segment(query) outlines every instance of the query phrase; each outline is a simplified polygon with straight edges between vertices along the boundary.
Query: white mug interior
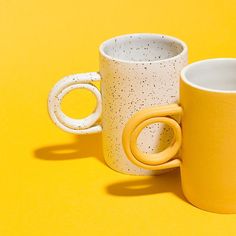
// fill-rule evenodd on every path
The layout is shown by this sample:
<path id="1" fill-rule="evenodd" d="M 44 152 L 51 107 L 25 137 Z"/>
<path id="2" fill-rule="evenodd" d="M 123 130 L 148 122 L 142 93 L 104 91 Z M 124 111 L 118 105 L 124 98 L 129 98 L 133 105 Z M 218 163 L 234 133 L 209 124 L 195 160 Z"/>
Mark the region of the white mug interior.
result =
<path id="1" fill-rule="evenodd" d="M 215 59 L 210 59 L 197 62 L 191 64 L 187 66 L 182 70 L 181 75 L 182 80 L 186 83 L 190 85 L 199 89 L 204 90 L 215 92 L 236 92 L 236 58 L 217 58 Z"/>
<path id="2" fill-rule="evenodd" d="M 140 34 L 134 34 L 119 36 L 108 40 L 103 43 L 100 47 L 100 53 L 104 56 L 114 60 L 128 62 L 150 62 L 163 60 L 175 57 L 184 52 L 187 47 L 185 43 L 178 39 L 170 36 L 155 34 L 147 34 L 144 33 Z"/>

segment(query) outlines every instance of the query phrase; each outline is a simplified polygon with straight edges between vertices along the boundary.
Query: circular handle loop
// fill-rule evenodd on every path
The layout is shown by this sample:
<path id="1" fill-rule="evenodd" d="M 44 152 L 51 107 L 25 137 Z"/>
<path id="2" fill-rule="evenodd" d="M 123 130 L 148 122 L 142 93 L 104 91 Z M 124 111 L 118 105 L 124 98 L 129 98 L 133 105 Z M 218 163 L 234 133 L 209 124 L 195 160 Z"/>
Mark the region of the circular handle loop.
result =
<path id="1" fill-rule="evenodd" d="M 178 159 L 172 159 L 178 152 L 181 146 L 182 137 L 181 132 L 180 126 L 177 121 L 167 116 L 175 115 L 182 113 L 182 108 L 176 104 L 170 104 L 172 105 L 153 107 L 144 109 L 136 113 L 127 123 L 124 129 L 123 134 L 123 146 L 126 154 L 129 160 L 138 166 L 146 169 L 155 170 L 159 170 L 168 168 L 172 168 L 180 166 L 181 161 Z M 141 152 L 137 146 L 137 139 L 139 135 L 144 128 L 149 125 L 158 122 L 164 123 L 172 128 L 174 132 L 174 137 L 170 145 L 164 150 L 158 153 L 152 154 L 145 153 Z"/>
<path id="2" fill-rule="evenodd" d="M 95 123 L 101 118 L 102 110 L 102 99 L 100 91 L 90 82 L 95 81 L 100 81 L 101 79 L 100 75 L 95 72 L 90 73 L 76 74 L 65 77 L 56 84 L 52 90 L 49 95 L 48 103 L 48 107 L 49 113 L 51 118 L 58 127 L 67 132 L 77 134 L 84 134 L 101 132 L 102 128 L 101 125 Z M 82 88 L 90 90 L 96 97 L 97 103 L 95 111 L 84 119 L 74 119 L 69 117 L 62 112 L 61 107 L 61 102 L 64 96 L 73 90 L 78 88 Z"/>

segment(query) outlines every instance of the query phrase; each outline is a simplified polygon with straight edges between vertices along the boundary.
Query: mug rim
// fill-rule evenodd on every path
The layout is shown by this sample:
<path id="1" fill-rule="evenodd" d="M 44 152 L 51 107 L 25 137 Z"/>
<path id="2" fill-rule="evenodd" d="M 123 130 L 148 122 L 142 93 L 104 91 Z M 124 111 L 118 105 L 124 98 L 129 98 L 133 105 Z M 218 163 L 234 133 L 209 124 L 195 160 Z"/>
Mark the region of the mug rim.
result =
<path id="1" fill-rule="evenodd" d="M 175 60 L 175 59 L 180 57 L 186 53 L 187 53 L 188 49 L 188 48 L 187 44 L 183 41 L 175 37 L 163 34 L 149 33 L 133 33 L 129 34 L 125 34 L 116 36 L 104 41 L 104 42 L 100 44 L 99 49 L 99 51 L 101 55 L 109 60 L 116 61 L 122 63 L 136 64 L 151 63 L 160 63 L 171 60 Z M 127 38 L 131 36 L 140 36 L 138 35 L 145 36 L 155 36 L 159 38 L 163 38 L 161 37 L 163 36 L 167 39 L 171 40 L 181 45 L 183 49 L 181 52 L 176 55 L 175 56 L 164 59 L 155 60 L 149 61 L 138 61 L 121 59 L 116 57 L 111 56 L 106 53 L 105 53 L 104 49 L 108 44 L 116 39 L 123 38 Z"/>
<path id="2" fill-rule="evenodd" d="M 231 94 L 236 94 L 236 90 L 226 90 L 212 89 L 204 87 L 205 86 L 198 85 L 192 82 L 188 79 L 186 75 L 187 71 L 188 71 L 194 67 L 200 64 L 203 64 L 214 61 L 235 61 L 236 63 L 236 58 L 232 58 L 234 57 L 230 58 L 211 58 L 198 61 L 194 62 L 190 64 L 189 64 L 183 68 L 180 74 L 181 78 L 181 82 L 182 81 L 191 87 L 195 88 L 196 89 L 213 93 L 221 93 L 226 94 L 224 93 Z"/>

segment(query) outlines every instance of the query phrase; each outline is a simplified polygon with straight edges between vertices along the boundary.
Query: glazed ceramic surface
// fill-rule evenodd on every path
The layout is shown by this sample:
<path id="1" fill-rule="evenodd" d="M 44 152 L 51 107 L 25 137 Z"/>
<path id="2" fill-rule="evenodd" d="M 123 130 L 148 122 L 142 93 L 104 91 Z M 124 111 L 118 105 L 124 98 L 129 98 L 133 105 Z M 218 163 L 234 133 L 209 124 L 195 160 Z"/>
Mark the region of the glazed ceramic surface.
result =
<path id="1" fill-rule="evenodd" d="M 236 103 L 236 59 L 212 59 L 194 63 L 186 67 L 181 74 L 180 105 L 174 104 L 166 106 L 158 106 L 145 109 L 135 114 L 131 120 L 126 125 L 123 136 L 124 148 L 129 159 L 137 165 L 145 168 L 155 170 L 175 167 L 179 165 L 181 169 L 182 185 L 185 196 L 194 205 L 205 210 L 221 213 L 236 213 L 236 147 L 235 143 L 236 135 L 236 113 L 235 109 Z M 174 130 L 175 136 L 170 146 L 162 152 L 154 154 L 143 154 L 137 149 L 135 141 L 140 131 L 144 126 L 157 121 L 166 123 Z M 169 117 L 170 116 L 177 115 L 181 116 L 181 128 L 176 120 Z M 181 145 L 182 142 L 181 155 L 180 159 L 173 159 Z"/>
<path id="2" fill-rule="evenodd" d="M 183 42 L 175 38 L 169 36 L 152 34 L 133 34 L 116 37 L 105 42 L 100 47 L 100 72 L 74 75 L 65 78 L 58 83 L 52 91 L 49 97 L 49 111 L 52 118 L 57 125 L 64 130 L 72 133 L 83 134 L 102 131 L 104 156 L 106 163 L 113 169 L 123 173 L 139 175 L 151 175 L 161 173 L 158 171 L 146 170 L 138 167 L 128 160 L 124 152 L 122 145 L 122 131 L 127 120 L 136 112 L 143 108 L 158 104 L 162 105 L 177 102 L 179 95 L 178 91 L 180 71 L 187 63 L 187 47 Z M 95 112 L 85 119 L 81 120 L 72 119 L 63 114 L 60 108 L 60 102 L 64 95 L 73 89 L 81 87 L 89 89 L 95 94 L 98 103 Z M 152 153 L 161 150 L 170 144 L 173 134 L 172 130 L 164 124 L 153 124 L 143 130 L 138 139 L 138 145 L 141 150 L 148 153 Z M 101 79 L 101 96 L 97 88 L 90 82 Z M 97 123 L 101 114 L 102 116 L 102 124 Z"/>

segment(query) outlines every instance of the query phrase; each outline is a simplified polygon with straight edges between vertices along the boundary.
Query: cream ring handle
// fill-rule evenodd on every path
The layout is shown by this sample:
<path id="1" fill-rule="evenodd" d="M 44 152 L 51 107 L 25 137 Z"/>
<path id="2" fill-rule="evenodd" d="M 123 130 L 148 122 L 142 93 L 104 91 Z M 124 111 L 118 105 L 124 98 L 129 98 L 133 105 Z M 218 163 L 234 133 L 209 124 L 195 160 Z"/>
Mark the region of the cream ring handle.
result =
<path id="1" fill-rule="evenodd" d="M 181 128 L 177 121 L 168 116 L 175 115 L 182 115 L 182 108 L 176 104 L 172 104 L 165 106 L 157 106 L 149 108 L 144 109 L 138 112 L 129 120 L 125 126 L 122 139 L 123 143 L 124 150 L 129 160 L 138 166 L 147 169 L 154 170 L 158 170 L 177 167 L 180 166 L 181 161 L 178 159 L 173 159 L 178 152 L 181 146 L 182 139 Z M 165 123 L 173 129 L 174 133 L 174 138 L 169 146 L 164 150 L 158 153 L 152 154 L 143 153 L 138 149 L 137 144 L 137 139 L 140 133 L 145 127 L 149 125 L 158 122 Z"/>
<path id="2" fill-rule="evenodd" d="M 49 95 L 48 102 L 48 110 L 51 118 L 56 125 L 63 130 L 70 133 L 77 134 L 84 134 L 101 132 L 102 128 L 100 124 L 96 124 L 101 116 L 102 112 L 102 99 L 100 91 L 90 82 L 96 81 L 100 81 L 101 77 L 99 73 L 95 72 L 87 73 L 70 75 L 65 77 L 56 84 L 52 90 Z M 61 102 L 64 96 L 71 91 L 78 88 L 84 88 L 89 90 L 95 95 L 97 102 L 96 108 L 92 114 L 83 119 L 75 119 L 71 118 L 63 113 L 61 109 Z"/>

